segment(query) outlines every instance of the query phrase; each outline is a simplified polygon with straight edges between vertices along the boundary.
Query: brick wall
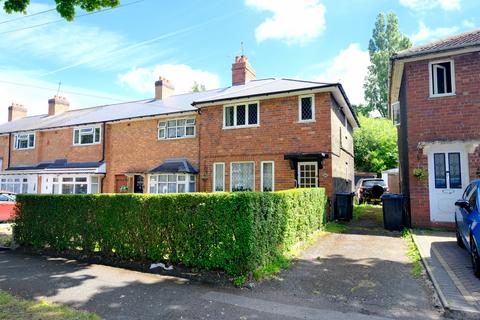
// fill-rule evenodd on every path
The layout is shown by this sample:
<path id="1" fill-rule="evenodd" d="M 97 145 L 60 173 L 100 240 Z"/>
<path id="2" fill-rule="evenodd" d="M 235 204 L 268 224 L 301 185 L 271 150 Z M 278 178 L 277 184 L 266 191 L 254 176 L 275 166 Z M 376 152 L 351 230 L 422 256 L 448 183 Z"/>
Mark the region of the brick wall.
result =
<path id="1" fill-rule="evenodd" d="M 202 171 L 201 190 L 213 191 L 212 171 L 214 162 L 225 162 L 225 189 L 230 191 L 230 162 L 235 161 L 255 161 L 255 190 L 260 190 L 260 161 L 275 160 L 275 190 L 289 189 L 295 187 L 295 175 L 288 160 L 284 160 L 285 153 L 310 152 L 327 152 L 331 150 L 331 132 L 330 128 L 331 120 L 331 95 L 327 93 L 317 93 L 315 97 L 315 115 L 316 121 L 311 123 L 298 123 L 298 96 L 261 100 L 259 104 L 260 116 L 260 126 L 252 128 L 222 129 L 223 123 L 223 105 L 204 107 L 202 110 L 200 128 L 200 156 L 201 160 L 200 169 Z M 320 185 L 326 187 L 328 195 L 332 195 L 332 166 L 331 159 L 326 159 L 324 163 L 324 168 L 320 170 L 319 178 Z"/>
<path id="2" fill-rule="evenodd" d="M 429 98 L 429 72 L 428 67 L 430 60 L 426 60 L 406 63 L 404 74 L 406 80 L 408 129 L 408 152 L 410 191 L 412 222 L 415 226 L 443 226 L 449 224 L 434 224 L 430 222 L 429 194 L 428 181 L 422 181 L 412 176 L 413 168 L 428 168 L 426 155 L 416 147 L 420 141 L 451 140 L 469 140 L 480 139 L 480 131 L 478 125 L 480 117 L 480 93 L 479 89 L 480 77 L 480 52 L 448 57 L 454 59 L 455 72 L 456 96 L 436 98 Z M 470 179 L 478 178 L 477 172 L 480 162 L 480 152 L 477 148 L 475 153 L 469 154 L 470 172 Z"/>

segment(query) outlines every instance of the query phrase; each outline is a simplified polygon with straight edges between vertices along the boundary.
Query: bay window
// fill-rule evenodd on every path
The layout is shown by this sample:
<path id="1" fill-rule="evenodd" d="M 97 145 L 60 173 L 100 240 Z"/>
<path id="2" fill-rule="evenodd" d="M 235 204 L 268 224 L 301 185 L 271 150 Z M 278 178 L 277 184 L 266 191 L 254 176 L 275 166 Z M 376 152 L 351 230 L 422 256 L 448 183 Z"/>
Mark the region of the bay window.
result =
<path id="1" fill-rule="evenodd" d="M 150 175 L 149 180 L 149 193 L 173 193 L 196 192 L 196 176 L 189 174 L 172 174 L 162 174 Z"/>

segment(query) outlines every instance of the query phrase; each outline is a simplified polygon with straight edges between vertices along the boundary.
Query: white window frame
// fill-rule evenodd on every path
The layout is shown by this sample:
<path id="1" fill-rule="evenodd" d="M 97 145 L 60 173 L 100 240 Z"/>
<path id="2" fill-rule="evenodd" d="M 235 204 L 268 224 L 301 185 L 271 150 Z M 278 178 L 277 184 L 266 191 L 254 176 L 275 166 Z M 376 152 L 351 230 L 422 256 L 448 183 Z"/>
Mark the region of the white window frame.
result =
<path id="1" fill-rule="evenodd" d="M 233 166 L 234 164 L 247 163 L 252 163 L 253 165 L 253 185 L 252 192 L 256 191 L 255 190 L 255 186 L 256 182 L 255 177 L 255 170 L 256 172 L 255 165 L 255 161 L 232 161 L 234 162 L 230 162 L 230 192 L 233 192 Z"/>
<path id="2" fill-rule="evenodd" d="M 187 191 L 181 193 L 187 193 L 196 192 L 197 188 L 196 182 L 197 184 L 196 174 L 169 173 L 162 173 L 158 174 L 148 174 L 148 185 L 147 192 L 151 194 L 166 194 L 179 193 L 178 189 L 178 185 L 181 184 L 185 185 L 185 190 Z M 175 192 L 169 192 L 163 193 L 158 191 L 158 186 L 160 182 L 159 179 L 160 176 L 167 176 L 167 181 L 161 183 L 165 183 L 168 185 L 168 183 L 175 183 Z M 175 175 L 175 182 L 168 182 L 168 175 Z M 190 190 L 190 182 L 195 184 L 194 190 Z M 178 176 L 186 177 L 184 181 L 179 181 Z M 155 182 L 151 182 L 153 177 L 156 178 Z M 153 186 L 154 192 L 150 191 Z M 193 181 L 191 180 L 193 176 Z M 168 192 L 168 186 L 167 190 Z"/>
<path id="3" fill-rule="evenodd" d="M 5 191 L 14 192 L 20 194 L 32 193 L 36 193 L 36 176 L 32 175 L 0 175 L 0 190 Z M 15 186 L 19 187 L 15 190 Z"/>
<path id="4" fill-rule="evenodd" d="M 392 119 L 392 123 L 394 126 L 398 126 L 401 125 L 400 110 L 400 102 L 396 102 L 391 105 Z M 397 114 L 397 117 L 394 116 Z"/>
<path id="5" fill-rule="evenodd" d="M 275 162 L 273 161 L 261 161 L 261 176 L 260 191 L 263 192 L 264 192 L 263 178 L 264 168 L 264 164 L 271 163 L 272 165 L 272 192 L 275 191 Z"/>
<path id="6" fill-rule="evenodd" d="M 429 96 L 432 98 L 451 96 L 453 96 L 456 94 L 455 77 L 455 71 L 454 60 L 452 59 L 447 59 L 445 60 L 441 60 L 433 61 L 429 62 Z M 442 94 L 434 93 L 434 90 L 433 83 L 438 84 L 437 77 L 436 73 L 432 73 L 433 65 L 439 64 L 442 63 L 448 63 L 446 62 L 450 63 L 451 78 L 451 82 L 452 92 L 450 93 L 444 93 Z M 446 81 L 446 77 L 445 75 L 445 79 Z"/>
<path id="7" fill-rule="evenodd" d="M 319 187 L 319 175 L 318 162 L 314 161 L 302 161 L 297 163 L 297 187 L 300 188 L 301 188 L 300 183 L 301 185 L 301 171 L 300 169 L 301 165 L 315 165 L 315 187 Z"/>
<path id="8" fill-rule="evenodd" d="M 73 185 L 75 190 L 75 185 L 87 184 L 87 194 L 92 194 L 92 186 L 93 184 L 97 185 L 97 193 L 101 193 L 101 189 L 102 177 L 101 175 L 81 174 L 60 174 L 56 175 L 46 176 L 42 182 L 42 183 L 46 183 L 49 189 L 47 193 L 52 195 L 54 190 L 54 185 L 58 185 L 58 191 L 60 192 L 54 194 L 63 194 L 63 190 L 62 185 Z M 78 178 L 86 178 L 85 182 L 80 181 L 80 182 L 75 181 Z M 72 178 L 74 181 L 63 181 L 63 178 Z M 92 182 L 92 178 L 97 178 L 97 182 Z M 54 182 L 54 179 L 58 180 Z"/>
<path id="9" fill-rule="evenodd" d="M 34 149 L 36 144 L 36 136 L 35 132 L 21 132 L 23 133 L 19 133 L 15 134 L 14 139 L 14 149 L 17 150 L 27 150 Z M 27 147 L 25 148 L 19 148 L 19 144 L 18 142 L 19 136 L 23 136 L 26 135 L 27 137 Z M 33 135 L 33 146 L 29 146 L 30 136 Z"/>
<path id="10" fill-rule="evenodd" d="M 259 127 L 260 125 L 260 104 L 258 100 L 253 100 L 255 101 L 244 101 L 238 102 L 234 104 L 228 104 L 223 106 L 223 115 L 222 113 L 223 121 L 223 129 L 227 129 L 248 128 Z M 255 124 L 248 124 L 249 122 L 249 104 L 256 104 L 257 106 L 257 123 Z M 237 106 L 239 106 L 240 105 L 245 105 L 245 125 L 237 125 Z M 233 118 L 234 125 L 232 126 L 226 126 L 226 110 L 229 106 L 234 108 L 234 120 Z"/>
<path id="11" fill-rule="evenodd" d="M 214 163 L 213 164 L 213 186 L 212 191 L 215 192 L 224 192 L 225 190 L 225 163 L 223 162 L 216 162 Z M 217 165 L 221 165 L 222 167 L 222 186 L 223 186 L 222 190 L 218 191 L 216 189 L 216 167 Z"/>
<path id="12" fill-rule="evenodd" d="M 157 124 L 157 140 L 169 140 L 182 139 L 195 138 L 196 136 L 196 131 L 197 119 L 194 117 L 182 117 L 182 118 L 160 119 Z M 169 138 L 168 135 L 168 122 L 171 121 L 178 121 L 180 120 L 185 120 L 186 122 L 189 120 L 193 120 L 193 128 L 194 132 L 193 135 L 186 135 L 186 128 L 188 127 L 192 127 L 192 125 L 187 125 L 185 122 L 184 129 L 184 135 L 183 137 L 179 137 Z M 162 138 L 160 135 L 160 130 L 163 129 L 164 131 L 164 135 Z M 159 123 L 165 122 L 165 126 L 161 127 Z M 174 127 L 176 128 L 180 127 L 178 125 Z"/>
<path id="13" fill-rule="evenodd" d="M 73 129 L 73 133 L 72 142 L 74 146 L 80 146 L 97 145 L 101 143 L 102 141 L 102 128 L 99 124 L 94 126 L 88 126 L 74 127 Z M 84 129 L 91 129 L 93 132 L 93 142 L 91 143 L 81 143 L 81 139 L 82 133 L 80 131 Z M 96 129 L 99 129 L 99 137 L 98 142 L 95 141 L 96 135 L 95 133 Z M 78 143 L 75 143 L 75 132 L 78 131 L 79 136 Z M 85 135 L 87 134 L 82 134 Z"/>
<path id="14" fill-rule="evenodd" d="M 310 94 L 306 95 L 300 95 L 298 98 L 298 122 L 303 123 L 315 122 L 315 95 L 313 94 Z M 308 119 L 304 120 L 302 118 L 302 106 L 301 101 L 302 103 L 302 98 L 311 98 L 312 104 L 312 119 Z"/>

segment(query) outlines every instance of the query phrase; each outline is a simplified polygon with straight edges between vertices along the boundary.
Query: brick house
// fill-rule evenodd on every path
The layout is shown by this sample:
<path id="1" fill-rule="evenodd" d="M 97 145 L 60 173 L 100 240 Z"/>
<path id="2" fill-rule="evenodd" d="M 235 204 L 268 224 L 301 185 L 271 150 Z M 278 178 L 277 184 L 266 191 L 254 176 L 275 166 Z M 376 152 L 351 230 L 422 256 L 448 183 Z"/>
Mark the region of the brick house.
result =
<path id="1" fill-rule="evenodd" d="M 476 30 L 396 53 L 391 59 L 390 68 L 390 112 L 399 134 L 400 182 L 401 192 L 409 196 L 411 221 L 414 226 L 428 227 L 443 226 L 451 227 L 454 220 L 454 202 L 462 196 L 464 189 L 470 181 L 480 177 L 480 31 Z"/>
<path id="2" fill-rule="evenodd" d="M 358 123 L 341 85 L 288 79 L 255 79 L 255 72 L 245 56 L 239 56 L 232 66 L 232 86 L 203 92 L 175 94 L 173 84 L 161 77 L 155 84 L 155 98 L 90 108 L 70 110 L 66 98 L 56 97 L 49 100 L 48 114 L 28 117 L 25 107 L 13 103 L 9 108 L 9 122 L 0 125 L 0 156 L 1 160 L 0 189 L 33 193 L 82 193 L 115 192 L 160 193 L 206 191 L 267 191 L 303 187 L 324 186 L 331 197 L 337 191 L 351 191 L 353 186 L 353 149 L 352 132 Z"/>

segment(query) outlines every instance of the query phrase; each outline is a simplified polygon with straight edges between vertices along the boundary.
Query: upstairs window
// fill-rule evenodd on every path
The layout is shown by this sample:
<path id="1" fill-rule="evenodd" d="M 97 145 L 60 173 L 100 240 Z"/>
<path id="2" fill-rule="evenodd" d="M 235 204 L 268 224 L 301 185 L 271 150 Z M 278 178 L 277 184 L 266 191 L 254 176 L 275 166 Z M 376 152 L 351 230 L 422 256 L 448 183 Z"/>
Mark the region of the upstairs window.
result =
<path id="1" fill-rule="evenodd" d="M 455 92 L 454 69 L 454 65 L 452 60 L 447 61 L 442 61 L 430 63 L 430 96 L 434 97 L 438 96 L 453 95 Z"/>
<path id="2" fill-rule="evenodd" d="M 299 99 L 299 121 L 302 122 L 310 122 L 315 121 L 315 112 L 314 97 L 313 95 L 310 95 L 306 96 L 300 96 Z"/>
<path id="3" fill-rule="evenodd" d="M 226 106 L 224 108 L 224 128 L 231 128 L 242 127 L 257 126 L 259 123 L 259 112 L 258 103 L 247 103 L 238 105 Z"/>
<path id="4" fill-rule="evenodd" d="M 86 127 L 82 128 L 78 128 L 74 129 L 74 134 L 73 141 L 74 145 L 87 145 L 96 144 L 100 143 L 101 135 L 101 131 L 100 127 Z"/>
<path id="5" fill-rule="evenodd" d="M 190 118 L 188 119 L 179 119 L 164 121 L 159 121 L 158 126 L 158 139 L 175 139 L 180 138 L 195 137 L 195 118 Z"/>
<path id="6" fill-rule="evenodd" d="M 35 133 L 23 133 L 15 135 L 15 139 L 14 148 L 18 150 L 27 149 L 33 149 L 35 146 Z"/>

